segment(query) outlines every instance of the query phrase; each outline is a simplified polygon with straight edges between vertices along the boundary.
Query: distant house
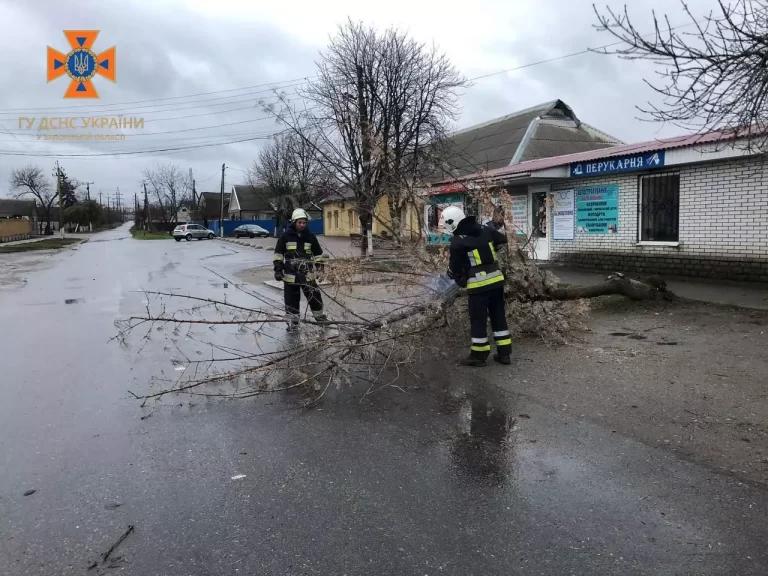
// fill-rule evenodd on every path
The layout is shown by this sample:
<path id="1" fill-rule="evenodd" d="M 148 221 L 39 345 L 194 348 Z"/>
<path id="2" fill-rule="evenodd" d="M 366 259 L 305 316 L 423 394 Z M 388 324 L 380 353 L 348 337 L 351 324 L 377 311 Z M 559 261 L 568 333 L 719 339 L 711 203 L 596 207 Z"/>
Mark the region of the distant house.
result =
<path id="1" fill-rule="evenodd" d="M 34 200 L 0 199 L 0 242 L 26 239 L 35 231 L 36 205 Z"/>
<path id="2" fill-rule="evenodd" d="M 180 224 L 187 223 L 192 221 L 196 219 L 196 214 L 197 210 L 192 200 L 185 200 L 180 203 L 177 211 L 176 218 L 176 222 Z"/>
<path id="3" fill-rule="evenodd" d="M 13 219 L 36 220 L 36 202 L 32 200 L 4 199 L 0 199 L 0 219 Z"/>
<path id="4" fill-rule="evenodd" d="M 275 220 L 277 213 L 278 201 L 270 188 L 266 186 L 238 185 L 232 185 L 232 199 L 229 210 L 229 218 L 233 220 Z M 320 219 L 322 215 L 321 208 L 313 202 L 306 206 L 302 206 L 308 213 L 312 220 Z M 298 203 L 294 199 L 293 204 L 298 207 Z"/>
<path id="5" fill-rule="evenodd" d="M 265 186 L 239 185 L 233 185 L 228 213 L 231 220 L 270 220 L 274 218 L 276 207 L 270 189 Z"/>
<path id="6" fill-rule="evenodd" d="M 360 223 L 356 200 L 354 194 L 351 190 L 343 190 L 320 201 L 323 213 L 325 236 L 349 236 L 353 234 L 360 234 Z M 390 212 L 387 197 L 381 197 L 374 208 L 374 216 L 372 226 L 372 234 L 379 236 L 392 236 Z M 406 213 L 406 222 L 404 226 L 404 233 L 419 236 L 419 226 L 417 210 L 415 206 L 408 206 Z"/>
<path id="7" fill-rule="evenodd" d="M 218 192 L 204 192 L 199 195 L 198 209 L 197 220 L 203 221 L 204 225 L 208 226 L 210 221 L 219 221 L 221 214 L 221 194 Z M 228 218 L 230 202 L 230 193 L 224 193 L 224 208 L 223 210 L 224 218 Z"/>

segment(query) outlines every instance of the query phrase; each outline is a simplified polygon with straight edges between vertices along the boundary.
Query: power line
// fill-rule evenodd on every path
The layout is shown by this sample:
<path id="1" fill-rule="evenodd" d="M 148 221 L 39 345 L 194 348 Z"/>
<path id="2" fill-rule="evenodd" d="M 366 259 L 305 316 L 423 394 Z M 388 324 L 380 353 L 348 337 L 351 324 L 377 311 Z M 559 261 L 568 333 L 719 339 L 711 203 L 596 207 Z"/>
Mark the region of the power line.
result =
<path id="1" fill-rule="evenodd" d="M 68 153 L 30 152 L 6 151 L 0 150 L 0 156 L 50 157 L 60 158 L 67 157 L 95 157 L 124 156 L 179 151 L 240 143 L 253 141 L 270 139 L 284 132 L 280 131 L 269 135 L 254 136 L 222 142 L 216 142 L 185 146 L 161 148 L 141 150 L 97 153 L 84 153 L 80 154 Z"/>
<path id="2" fill-rule="evenodd" d="M 5 151 L 0 151 L 0 155 L 11 156 L 67 157 L 95 157 L 132 155 L 185 150 L 238 143 L 271 138 L 286 131 L 284 130 L 269 135 L 255 136 L 218 143 L 214 142 L 195 145 L 121 152 L 114 152 L 83 154 L 63 154 Z M 578 51 L 509 68 L 486 74 L 475 76 L 467 80 L 471 81 L 479 80 L 506 73 L 586 54 L 594 51 L 602 50 L 622 43 L 618 41 L 601 46 L 589 48 Z M 196 94 L 205 95 L 244 90 L 235 88 L 228 90 Z M 208 104 L 202 103 L 193 107 L 225 105 L 235 103 L 231 101 L 221 104 Z M 169 99 L 181 99 L 185 96 L 178 96 L 144 101 L 155 101 Z M 314 77 L 304 77 L 302 82 L 295 85 L 299 86 Z M 270 83 L 274 84 L 286 84 L 291 81 Z M 236 98 L 244 96 L 240 94 L 226 98 Z M 679 27 L 673 27 L 672 30 L 691 25 L 687 24 Z M 172 109 L 178 110 L 180 106 L 176 106 Z M 183 133 L 186 130 L 178 130 Z M 272 88 L 266 91 L 275 90 Z M 166 133 L 173 133 L 173 130 Z M 192 97 L 196 95 L 188 95 Z M 66 109 L 70 107 L 62 107 Z"/>
<path id="3" fill-rule="evenodd" d="M 274 91 L 270 90 L 263 90 L 223 97 L 186 102 L 159 104 L 153 104 L 129 108 L 120 108 L 112 110 L 99 110 L 87 112 L 91 109 L 82 107 L 76 110 L 83 111 L 88 115 L 72 116 L 76 118 L 89 118 L 95 115 L 101 115 L 108 114 L 112 115 L 137 114 L 148 115 L 173 111 L 200 108 L 206 108 L 253 102 L 253 97 L 262 94 Z M 25 112 L 48 116 L 53 111 L 54 115 L 60 113 L 51 109 L 41 109 L 36 112 L 30 109 Z M 20 112 L 8 112 L 0 111 L 0 116 L 10 116 L 14 118 L 18 116 Z M 259 99 L 268 101 L 273 99 L 278 100 L 283 96 L 275 95 L 274 97 L 266 96 Z M 285 92 L 284 95 L 293 95 L 296 91 L 291 92 Z"/>
<path id="4" fill-rule="evenodd" d="M 216 91 L 189 94 L 185 95 L 118 102 L 109 104 L 90 104 L 86 106 L 66 106 L 18 108 L 0 109 L 0 114 L 16 114 L 22 112 L 27 112 L 75 110 L 86 110 L 118 107 L 135 104 L 142 104 L 150 102 L 161 102 L 171 100 L 194 98 L 201 96 L 207 96 L 231 92 L 235 92 L 251 90 L 269 85 L 270 88 L 253 92 L 254 94 L 273 91 L 275 88 L 299 86 L 305 83 L 311 77 L 302 77 L 293 79 L 256 84 L 249 86 Z M 234 94 L 224 98 L 235 98 L 243 96 L 245 94 Z"/>

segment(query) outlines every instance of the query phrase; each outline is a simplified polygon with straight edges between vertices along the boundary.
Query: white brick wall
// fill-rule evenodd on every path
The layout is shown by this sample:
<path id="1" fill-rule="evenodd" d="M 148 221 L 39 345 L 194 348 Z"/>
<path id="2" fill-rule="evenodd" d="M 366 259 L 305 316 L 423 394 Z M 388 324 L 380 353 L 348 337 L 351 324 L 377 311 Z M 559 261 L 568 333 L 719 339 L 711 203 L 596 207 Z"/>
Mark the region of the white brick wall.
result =
<path id="1" fill-rule="evenodd" d="M 617 234 L 591 235 L 577 232 L 573 241 L 551 241 L 551 255 L 593 252 L 693 258 L 718 256 L 759 260 L 768 260 L 768 164 L 765 159 L 746 158 L 670 168 L 664 172 L 678 172 L 680 176 L 680 204 L 679 247 L 638 245 L 638 174 L 606 176 L 595 178 L 563 181 L 552 186 L 552 191 L 615 183 L 619 185 L 619 226 Z M 549 234 L 551 239 L 551 217 Z"/>

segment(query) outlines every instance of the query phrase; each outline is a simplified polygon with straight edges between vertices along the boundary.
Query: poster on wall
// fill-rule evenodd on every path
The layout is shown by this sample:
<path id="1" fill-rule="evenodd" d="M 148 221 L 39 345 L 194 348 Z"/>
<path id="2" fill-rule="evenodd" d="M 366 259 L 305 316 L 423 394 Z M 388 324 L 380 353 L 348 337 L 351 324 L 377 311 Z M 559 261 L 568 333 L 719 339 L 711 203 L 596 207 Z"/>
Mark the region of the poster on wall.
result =
<path id="1" fill-rule="evenodd" d="M 594 186 L 575 190 L 576 227 L 577 233 L 594 234 L 616 234 L 618 230 L 618 197 L 619 187 L 617 184 Z"/>
<path id="2" fill-rule="evenodd" d="M 574 203 L 574 190 L 557 191 L 553 193 L 553 240 L 574 240 L 574 216 L 575 212 Z"/>
<path id="3" fill-rule="evenodd" d="M 511 210 L 511 222 L 508 217 L 507 226 L 511 225 L 511 230 L 513 230 L 516 235 L 528 236 L 528 200 L 527 195 L 513 195 L 510 200 Z"/>

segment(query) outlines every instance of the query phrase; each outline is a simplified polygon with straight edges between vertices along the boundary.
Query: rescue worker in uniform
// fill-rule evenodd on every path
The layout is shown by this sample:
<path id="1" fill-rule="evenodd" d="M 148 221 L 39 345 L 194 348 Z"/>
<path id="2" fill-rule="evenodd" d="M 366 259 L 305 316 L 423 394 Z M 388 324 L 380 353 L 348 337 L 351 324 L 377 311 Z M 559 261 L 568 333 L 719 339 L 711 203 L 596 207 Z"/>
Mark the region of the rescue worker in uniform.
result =
<path id="1" fill-rule="evenodd" d="M 289 320 L 288 331 L 298 330 L 300 315 L 300 298 L 303 291 L 315 320 L 319 323 L 328 322 L 324 312 L 322 298 L 317 282 L 317 273 L 322 271 L 326 258 L 322 253 L 322 249 L 315 235 L 308 230 L 309 217 L 305 210 L 299 208 L 293 211 L 290 224 L 279 238 L 276 244 L 273 259 L 275 280 L 283 282 L 285 309 Z"/>
<path id="2" fill-rule="evenodd" d="M 507 242 L 505 235 L 489 227 L 480 225 L 473 216 L 467 217 L 462 209 L 456 206 L 449 206 L 443 212 L 442 217 L 446 233 L 454 235 L 450 247 L 450 257 L 448 274 L 459 286 L 467 288 L 471 334 L 470 355 L 460 363 L 464 366 L 484 366 L 491 349 L 491 345 L 487 333 L 487 323 L 490 318 L 496 349 L 494 360 L 502 364 L 510 364 L 511 338 L 505 315 L 504 290 L 504 276 L 498 265 L 496 249 Z"/>

